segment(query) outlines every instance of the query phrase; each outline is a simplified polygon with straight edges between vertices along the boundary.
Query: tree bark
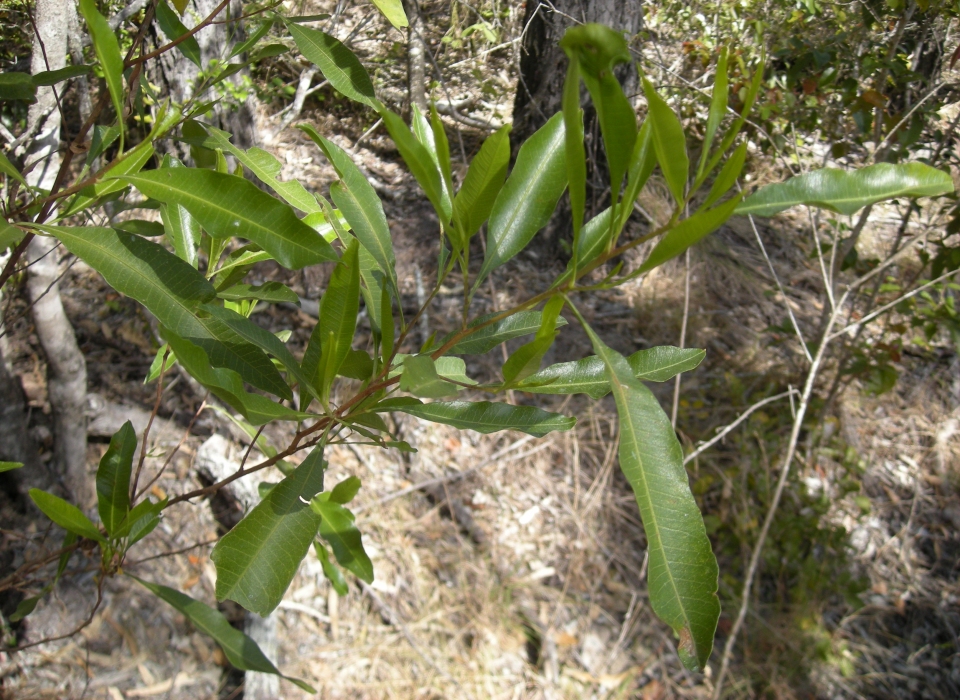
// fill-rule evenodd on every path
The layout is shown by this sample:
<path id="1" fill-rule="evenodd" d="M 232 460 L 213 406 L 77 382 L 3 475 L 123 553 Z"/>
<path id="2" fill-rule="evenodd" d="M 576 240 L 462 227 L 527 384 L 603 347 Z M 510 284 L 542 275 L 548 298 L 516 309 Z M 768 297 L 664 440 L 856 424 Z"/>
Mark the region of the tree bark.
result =
<path id="1" fill-rule="evenodd" d="M 54 449 L 56 462 L 63 474 L 70 497 L 83 508 L 91 505 L 94 498 L 93 482 L 86 470 L 86 428 L 84 415 L 87 380 L 85 360 L 78 347 L 73 329 L 64 311 L 59 290 L 59 262 L 54 239 L 38 235 L 27 248 L 28 273 L 27 284 L 35 327 L 46 357 L 48 394 L 54 417 Z M 26 159 L 33 165 L 26 176 L 29 183 L 42 189 L 51 190 L 59 168 L 61 114 L 55 88 L 42 87 L 37 90 L 37 102 L 31 106 L 28 115 L 28 126 L 39 125 Z M 34 11 L 37 36 L 33 48 L 32 73 L 63 68 L 66 64 L 69 18 L 58 0 L 37 0 Z"/>
<path id="2" fill-rule="evenodd" d="M 568 58 L 558 44 L 567 29 L 577 23 L 594 22 L 604 24 L 625 33 L 630 42 L 642 27 L 642 3 L 638 0 L 530 0 L 526 5 L 524 24 L 525 29 L 520 54 L 520 72 L 514 105 L 511 137 L 515 150 L 550 118 L 560 110 Z M 588 162 L 587 179 L 587 219 L 607 206 L 609 182 L 605 159 L 601 157 L 602 146 L 596 114 L 583 88 L 584 122 L 584 139 Z M 535 241 L 534 246 L 540 253 L 555 256 L 559 251 L 556 244 L 562 232 L 569 229 L 569 206 L 565 198 L 547 228 Z M 638 76 L 633 63 L 619 66 L 614 70 L 628 97 L 638 90 Z"/>
<path id="3" fill-rule="evenodd" d="M 404 8 L 409 22 L 408 35 L 408 80 L 409 98 L 411 106 L 416 104 L 425 114 L 428 109 L 426 93 L 426 46 L 423 23 L 420 9 L 419 0 L 404 0 Z"/>

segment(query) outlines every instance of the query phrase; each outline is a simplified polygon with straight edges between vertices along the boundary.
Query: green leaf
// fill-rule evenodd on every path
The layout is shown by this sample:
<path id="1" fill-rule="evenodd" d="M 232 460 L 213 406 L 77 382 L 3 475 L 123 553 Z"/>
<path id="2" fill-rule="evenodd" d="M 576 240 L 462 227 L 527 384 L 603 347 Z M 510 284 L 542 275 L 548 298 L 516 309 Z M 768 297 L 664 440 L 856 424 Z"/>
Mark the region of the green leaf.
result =
<path id="1" fill-rule="evenodd" d="M 132 219 L 114 223 L 113 228 L 117 230 L 146 237 L 158 237 L 165 235 L 165 229 L 163 224 L 157 222 L 139 219 Z"/>
<path id="2" fill-rule="evenodd" d="M 108 448 L 100 461 L 96 477 L 96 487 L 98 498 L 98 510 L 101 520 L 109 535 L 115 536 L 121 524 L 127 516 L 130 504 L 129 494 L 132 463 L 137 444 L 137 437 L 131 421 L 127 421 L 112 437 Z"/>
<path id="3" fill-rule="evenodd" d="M 307 692 L 316 693 L 315 689 L 303 681 L 282 675 L 276 667 L 263 653 L 255 641 L 241 631 L 233 627 L 224 615 L 217 610 L 169 587 L 143 580 L 135 576 L 129 575 L 135 580 L 183 614 L 200 631 L 210 636 L 218 643 L 230 663 L 237 669 L 277 675 L 293 683 Z"/>
<path id="4" fill-rule="evenodd" d="M 235 146 L 230 140 L 230 134 L 206 124 L 201 124 L 210 136 L 204 141 L 204 145 L 216 147 L 230 154 L 257 176 L 262 182 L 270 187 L 291 205 L 308 214 L 314 213 L 319 214 L 321 210 L 315 197 L 309 193 L 298 180 L 282 181 L 278 179 L 283 167 L 278 159 L 268 152 L 255 147 L 245 151 Z"/>
<path id="5" fill-rule="evenodd" d="M 581 75 L 592 97 L 599 121 L 611 177 L 611 188 L 615 198 L 619 193 L 623 177 L 626 172 L 637 134 L 636 116 L 613 71 L 615 65 L 632 60 L 623 34 L 601 24 L 588 23 L 568 28 L 560 44 L 569 57 L 579 62 Z"/>
<path id="6" fill-rule="evenodd" d="M 217 543 L 211 555 L 217 569 L 216 596 L 218 600 L 231 599 L 253 612 L 265 616 L 277 607 L 316 534 L 321 520 L 306 503 L 322 490 L 325 466 L 322 448 L 314 449 L 297 469 L 273 488 L 266 498 Z"/>
<path id="7" fill-rule="evenodd" d="M 179 13 L 182 17 L 188 5 L 190 0 L 171 0 L 178 13 Z"/>
<path id="8" fill-rule="evenodd" d="M 741 143 L 726 162 L 712 185 L 709 193 L 701 208 L 709 207 L 734 186 L 743 168 L 747 150 L 747 144 Z"/>
<path id="9" fill-rule="evenodd" d="M 407 27 L 408 23 L 402 4 L 400 0 L 373 0 L 374 3 L 395 28 L 400 29 Z"/>
<path id="10" fill-rule="evenodd" d="M 449 350 L 449 354 L 483 354 L 508 340 L 537 332 L 541 326 L 542 314 L 538 311 L 521 311 L 477 331 L 460 341 Z M 484 323 L 492 315 L 477 318 L 470 327 Z M 557 327 L 561 327 L 567 323 L 561 316 L 557 321 Z"/>
<path id="11" fill-rule="evenodd" d="M 449 143 L 444 126 L 436 109 L 435 104 L 431 104 L 430 125 L 434 146 L 434 150 L 437 160 L 437 164 L 442 176 L 446 199 L 452 213 L 452 199 L 453 194 L 452 171 Z"/>
<path id="12" fill-rule="evenodd" d="M 123 82 L 123 62 L 118 41 L 116 36 L 105 19 L 97 9 L 95 0 L 79 0 L 79 9 L 87 24 L 93 42 L 95 53 L 103 71 L 109 93 L 122 131 L 124 122 L 123 115 L 124 87 Z"/>
<path id="13" fill-rule="evenodd" d="M 274 420 L 287 420 L 298 421 L 310 418 L 309 414 L 295 411 L 260 395 L 245 392 L 240 374 L 230 369 L 212 366 L 208 354 L 199 346 L 178 336 L 167 328 L 162 328 L 160 332 L 176 355 L 178 361 L 184 369 L 214 394 L 239 412 L 254 425 L 262 425 Z"/>
<path id="14" fill-rule="evenodd" d="M 394 335 L 395 331 L 393 314 L 392 309 L 392 301 L 386 286 L 381 291 L 381 299 L 379 319 L 379 324 L 381 352 L 381 357 L 384 364 L 389 364 L 391 358 L 394 350 Z"/>
<path id="15" fill-rule="evenodd" d="M 0 473 L 2 473 L 13 470 L 21 468 L 24 466 L 23 463 L 6 461 L 0 461 Z"/>
<path id="16" fill-rule="evenodd" d="M 399 405 L 392 409 L 412 415 L 428 421 L 450 425 L 459 429 L 467 429 L 486 434 L 509 429 L 521 431 L 537 437 L 541 437 L 555 430 L 570 430 L 576 424 L 576 418 L 548 412 L 531 406 L 515 406 L 504 403 L 455 401 Z"/>
<path id="17" fill-rule="evenodd" d="M 449 356 L 443 356 L 435 360 L 435 365 L 438 375 L 442 378 L 466 384 L 474 385 L 478 383 L 466 374 L 466 363 L 462 358 Z"/>
<path id="18" fill-rule="evenodd" d="M 718 566 L 699 511 L 690 489 L 687 474 L 683 466 L 683 453 L 669 419 L 651 392 L 633 376 L 630 366 L 623 357 L 605 345 L 585 324 L 595 351 L 605 364 L 620 419 L 619 460 L 622 472 L 634 490 L 648 542 L 648 588 L 653 611 L 679 635 L 679 655 L 683 664 L 694 671 L 704 668 L 711 651 L 720 609 L 718 597 Z"/>
<path id="19" fill-rule="evenodd" d="M 268 18 L 260 24 L 254 32 L 243 42 L 235 45 L 228 56 L 228 60 L 246 52 L 259 42 L 267 33 L 276 21 L 272 18 Z"/>
<path id="20" fill-rule="evenodd" d="M 651 121 L 647 120 L 640 129 L 636 140 L 628 171 L 627 184 L 623 194 L 619 226 L 621 230 L 633 212 L 634 205 L 640 193 L 656 166 L 656 155 L 653 143 L 653 133 Z"/>
<path id="21" fill-rule="evenodd" d="M 335 38 L 321 31 L 303 27 L 296 23 L 286 21 L 286 25 L 302 54 L 319 68 L 322 74 L 336 90 L 348 98 L 369 106 L 376 110 L 381 107 L 381 103 L 377 100 L 370 77 L 353 52 Z"/>
<path id="22" fill-rule="evenodd" d="M 80 191 L 70 202 L 64 211 L 59 215 L 59 219 L 67 218 L 88 207 L 97 200 L 124 189 L 125 183 L 117 179 L 109 179 L 139 172 L 154 155 L 153 144 L 145 140 L 129 151 L 121 161 L 108 170 L 100 181 Z"/>
<path id="23" fill-rule="evenodd" d="M 354 516 L 347 508 L 332 500 L 322 500 L 319 496 L 310 501 L 310 507 L 315 514 L 320 517 L 319 534 L 330 545 L 339 564 L 367 583 L 372 583 L 374 578 L 373 565 L 363 548 L 361 534 L 354 524 Z"/>
<path id="24" fill-rule="evenodd" d="M 715 79 L 705 132 L 701 155 L 698 167 L 697 177 L 699 178 L 705 168 L 712 143 L 721 122 L 726 113 L 728 98 L 728 84 L 727 67 L 728 53 L 725 46 L 721 51 L 716 68 Z"/>
<path id="25" fill-rule="evenodd" d="M 372 376 L 374 367 L 372 358 L 365 350 L 353 350 L 351 349 L 346 356 L 338 371 L 339 376 L 365 381 Z"/>
<path id="26" fill-rule="evenodd" d="M 323 137 L 307 124 L 300 128 L 319 146 L 333 166 L 343 186 L 331 189 L 331 195 L 363 248 L 374 258 L 381 272 L 390 280 L 392 288 L 397 289 L 395 266 L 396 261 L 389 229 L 381 202 L 372 186 L 347 153 L 333 142 Z"/>
<path id="27" fill-rule="evenodd" d="M 288 205 L 283 204 L 243 178 L 198 168 L 169 168 L 151 171 L 122 179 L 134 185 L 145 195 L 166 203 L 178 204 L 187 209 L 213 238 L 225 239 L 235 236 L 246 238 L 260 246 L 285 267 L 298 270 L 304 266 L 338 259 L 332 247 L 310 227 L 300 221 Z"/>
<path id="28" fill-rule="evenodd" d="M 480 228 L 489 216 L 497 196 L 503 186 L 506 177 L 510 156 L 510 147 L 509 136 L 511 125 L 505 125 L 485 140 L 479 151 L 471 162 L 466 175 L 453 203 L 455 217 L 460 223 L 465 237 L 468 241 Z"/>
<path id="29" fill-rule="evenodd" d="M 35 488 L 29 490 L 30 497 L 41 511 L 52 521 L 66 530 L 82 537 L 102 543 L 107 541 L 96 527 L 79 508 L 56 496 Z"/>
<path id="30" fill-rule="evenodd" d="M 578 361 L 560 363 L 547 367 L 519 383 L 515 388 L 532 393 L 549 394 L 563 394 L 584 393 L 597 400 L 610 393 L 610 385 L 603 360 L 595 355 Z M 705 351 L 701 349 L 685 349 L 669 346 L 661 346 L 635 352 L 626 359 L 634 377 L 639 380 L 662 382 L 669 380 L 681 372 L 689 371 L 697 367 L 705 355 Z"/>
<path id="31" fill-rule="evenodd" d="M 30 74 L 23 72 L 8 72 L 4 73 L 0 73 L 0 100 L 20 100 L 32 103 L 36 101 L 35 95 L 36 91 L 36 86 L 33 82 Z"/>
<path id="32" fill-rule="evenodd" d="M 678 205 L 683 204 L 689 169 L 689 162 L 683 128 L 675 113 L 657 92 L 650 82 L 644 77 L 643 84 L 648 103 L 649 117 L 652 127 L 653 146 L 664 177 L 673 196 Z"/>
<path id="33" fill-rule="evenodd" d="M 110 126 L 98 125 L 94 126 L 91 138 L 91 145 L 86 158 L 85 164 L 88 166 L 92 165 L 93 161 L 101 155 L 120 135 L 120 126 L 115 124 Z"/>
<path id="34" fill-rule="evenodd" d="M 92 65 L 85 65 L 84 64 L 67 66 L 58 70 L 48 71 L 42 71 L 33 75 L 31 79 L 34 85 L 39 86 L 51 86 L 66 80 L 89 73 L 92 69 Z"/>
<path id="35" fill-rule="evenodd" d="M 485 259 L 473 286 L 475 291 L 489 272 L 518 254 L 548 222 L 567 184 L 565 158 L 563 115 L 558 113 L 521 146 L 516 163 L 494 204 L 490 217 Z"/>
<path id="36" fill-rule="evenodd" d="M 182 23 L 175 12 L 167 5 L 166 0 L 159 0 L 156 5 L 156 17 L 162 31 L 169 41 L 175 41 L 189 31 Z M 177 50 L 186 58 L 195 64 L 198 68 L 202 68 L 201 63 L 201 52 L 199 44 L 193 35 L 176 45 Z"/>
<path id="37" fill-rule="evenodd" d="M 10 224 L 0 216 L 0 253 L 7 249 L 18 245 L 23 238 L 24 232 L 19 228 Z"/>
<path id="38" fill-rule="evenodd" d="M 636 274 L 641 274 L 654 268 L 679 255 L 724 223 L 734 212 L 741 199 L 739 195 L 710 210 L 702 210 L 682 221 L 664 235 L 638 270 Z"/>
<path id="39" fill-rule="evenodd" d="M 13 165 L 2 151 L 0 151 L 0 172 L 1 172 L 15 179 L 23 185 L 27 185 L 26 181 L 14 165 Z"/>
<path id="40" fill-rule="evenodd" d="M 406 356 L 403 362 L 403 371 L 401 376 L 400 389 L 420 397 L 429 398 L 440 398 L 454 396 L 458 393 L 458 387 L 446 381 L 440 379 L 433 359 L 428 355 Z"/>
<path id="41" fill-rule="evenodd" d="M 346 504 L 353 500 L 361 486 L 361 480 L 355 476 L 351 476 L 336 485 L 332 490 L 330 494 L 330 501 L 341 504 Z"/>
<path id="42" fill-rule="evenodd" d="M 276 303 L 290 303 L 300 306 L 299 296 L 286 286 L 278 282 L 268 282 L 261 285 L 238 284 L 218 292 L 218 297 L 225 300 L 238 301 L 253 299 Z"/>
<path id="43" fill-rule="evenodd" d="M 780 183 L 763 187 L 743 201 L 736 211 L 739 215 L 771 216 L 795 205 L 807 204 L 850 216 L 863 207 L 884 200 L 902 197 L 936 196 L 954 191 L 953 181 L 948 173 L 921 163 L 914 162 L 902 164 L 882 163 L 851 171 L 828 168 L 809 172 Z"/>
<path id="44" fill-rule="evenodd" d="M 160 523 L 160 514 L 167 504 L 167 498 L 155 503 L 146 498 L 129 511 L 113 536 L 118 539 L 127 538 L 127 548 L 150 533 Z"/>
<path id="45" fill-rule="evenodd" d="M 562 111 L 564 123 L 565 143 L 565 155 L 572 220 L 573 237 L 578 250 L 585 209 L 586 193 L 586 157 L 584 146 L 583 114 L 580 104 L 580 66 L 578 54 L 571 51 L 568 47 L 564 47 L 568 57 L 568 68 L 564 83 L 562 99 Z"/>
<path id="46" fill-rule="evenodd" d="M 438 165 L 428 148 L 421 143 L 397 114 L 384 107 L 380 109 L 380 114 L 389 133 L 409 169 L 433 206 L 444 225 L 449 224 L 452 214 L 452 203 L 444 189 Z"/>
<path id="47" fill-rule="evenodd" d="M 314 547 L 322 568 L 325 577 L 331 584 L 338 595 L 342 597 L 347 595 L 349 591 L 348 587 L 341 570 L 330 560 L 330 556 L 325 545 L 318 541 L 314 541 Z"/>
<path id="48" fill-rule="evenodd" d="M 557 334 L 556 326 L 559 313 L 564 306 L 565 300 L 563 296 L 557 294 L 547 302 L 543 310 L 541 325 L 534 340 L 525 344 L 512 353 L 503 365 L 502 371 L 504 383 L 509 386 L 524 379 L 539 370 L 542 359 L 553 344 Z"/>

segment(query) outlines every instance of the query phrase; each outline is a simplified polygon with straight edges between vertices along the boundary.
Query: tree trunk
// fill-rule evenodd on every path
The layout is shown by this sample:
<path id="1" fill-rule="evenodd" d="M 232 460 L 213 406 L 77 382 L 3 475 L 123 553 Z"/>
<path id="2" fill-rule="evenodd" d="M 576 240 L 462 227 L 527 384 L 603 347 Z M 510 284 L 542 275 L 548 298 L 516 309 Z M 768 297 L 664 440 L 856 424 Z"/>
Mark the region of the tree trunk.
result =
<path id="1" fill-rule="evenodd" d="M 602 23 L 626 34 L 630 42 L 642 26 L 642 5 L 640 0 L 530 0 L 526 5 L 524 21 L 525 31 L 520 54 L 520 73 L 514 105 L 512 139 L 515 149 L 560 110 L 568 59 L 558 44 L 566 29 L 578 22 Z M 602 147 L 596 115 L 584 88 L 582 92 L 584 108 L 584 139 L 588 162 L 587 179 L 587 218 L 601 211 L 609 202 L 609 180 L 605 160 L 601 157 Z M 536 240 L 534 245 L 540 253 L 554 256 L 559 252 L 557 242 L 562 232 L 568 232 L 570 227 L 569 207 L 566 197 L 548 227 Z M 615 71 L 628 97 L 637 91 L 638 77 L 633 63 L 619 65 Z"/>
<path id="2" fill-rule="evenodd" d="M 39 235 L 28 245 L 26 258 L 29 264 L 27 284 L 35 327 L 47 360 L 47 386 L 54 419 L 54 447 L 56 462 L 63 474 L 70 497 L 81 507 L 92 505 L 94 496 L 93 482 L 86 470 L 86 430 L 84 413 L 87 383 L 85 360 L 78 347 L 73 329 L 64 311 L 59 290 L 59 261 L 56 241 Z M 54 88 L 42 87 L 37 90 L 37 102 L 31 106 L 28 115 L 28 127 L 39 125 L 26 159 L 34 166 L 25 176 L 31 185 L 47 190 L 52 189 L 60 164 L 59 156 L 61 115 Z M 38 38 L 33 45 L 32 73 L 63 68 L 66 62 L 69 25 L 68 13 L 73 11 L 72 3 L 67 5 L 67 12 L 58 0 L 37 0 L 34 11 Z"/>
<path id="3" fill-rule="evenodd" d="M 408 35 L 408 78 L 409 100 L 411 105 L 417 105 L 425 114 L 428 109 L 426 93 L 426 45 L 420 7 L 419 0 L 404 0 L 404 8 L 409 22 Z"/>

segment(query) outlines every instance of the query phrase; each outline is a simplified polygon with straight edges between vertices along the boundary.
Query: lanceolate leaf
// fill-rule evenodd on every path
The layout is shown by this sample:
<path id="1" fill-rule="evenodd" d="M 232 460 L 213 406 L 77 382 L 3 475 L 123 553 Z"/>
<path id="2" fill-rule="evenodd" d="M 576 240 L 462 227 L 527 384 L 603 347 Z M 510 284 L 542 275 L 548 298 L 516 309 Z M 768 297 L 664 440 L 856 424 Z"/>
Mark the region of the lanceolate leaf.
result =
<path id="1" fill-rule="evenodd" d="M 83 537 L 102 543 L 107 541 L 93 523 L 75 506 L 60 498 L 39 489 L 34 488 L 29 491 L 30 497 L 42 512 L 55 523 L 68 531 Z"/>
<path id="2" fill-rule="evenodd" d="M 156 6 L 156 17 L 161 29 L 168 40 L 172 41 L 179 38 L 188 31 L 179 19 L 177 15 L 169 6 L 165 0 L 159 0 Z M 179 52 L 199 68 L 201 68 L 201 53 L 199 44 L 193 35 L 176 45 Z"/>
<path id="3" fill-rule="evenodd" d="M 6 461 L 0 461 L 0 473 L 1 473 L 24 467 L 23 463 Z"/>
<path id="4" fill-rule="evenodd" d="M 311 508 L 321 519 L 319 527 L 319 535 L 330 544 L 338 563 L 361 579 L 369 583 L 373 583 L 374 575 L 372 563 L 363 548 L 361 534 L 354 524 L 354 516 L 350 511 L 330 498 L 326 500 L 316 496 L 311 502 Z"/>
<path id="5" fill-rule="evenodd" d="M 428 355 L 417 355 L 404 358 L 400 385 L 400 389 L 418 396 L 426 398 L 440 398 L 454 396 L 459 392 L 457 386 L 441 379 L 437 371 L 434 360 Z"/>
<path id="6" fill-rule="evenodd" d="M 812 171 L 780 183 L 764 187 L 745 199 L 735 213 L 742 215 L 771 216 L 797 204 L 807 204 L 850 216 L 863 207 L 883 200 L 902 197 L 934 196 L 954 192 L 952 177 L 945 172 L 921 163 L 892 164 L 880 163 L 850 172 L 831 168 Z"/>
<path id="7" fill-rule="evenodd" d="M 701 207 L 709 207 L 733 187 L 742 170 L 746 155 L 747 149 L 746 143 L 741 143 L 726 162 L 712 185 L 707 198 Z"/>
<path id="8" fill-rule="evenodd" d="M 665 179 L 670 190 L 678 204 L 683 203 L 689 171 L 689 159 L 687 153 L 685 137 L 681 123 L 674 112 L 645 77 L 643 84 L 648 103 L 649 114 L 648 118 L 651 122 L 654 149 Z"/>
<path id="9" fill-rule="evenodd" d="M 243 237 L 257 244 L 284 266 L 294 269 L 317 263 L 336 260 L 337 256 L 330 245 L 310 227 L 300 221 L 289 207 L 272 197 L 241 177 L 198 168 L 171 168 L 151 171 L 123 179 L 135 185 L 143 194 L 163 202 L 178 204 L 186 208 L 213 238 Z"/>
<path id="10" fill-rule="evenodd" d="M 485 140 L 480 150 L 471 162 L 466 175 L 453 203 L 455 214 L 462 227 L 464 235 L 468 239 L 476 233 L 489 216 L 495 200 L 505 180 L 510 156 L 510 145 L 509 141 L 510 125 L 505 125 Z"/>
<path id="11" fill-rule="evenodd" d="M 456 402 L 435 402 L 428 404 L 405 404 L 397 406 L 393 409 L 433 422 L 450 425 L 460 429 L 467 429 L 486 434 L 509 429 L 521 431 L 537 437 L 541 437 L 553 431 L 559 430 L 563 431 L 571 429 L 577 423 L 575 418 L 549 412 L 530 406 L 516 406 L 504 403 L 454 401 Z"/>
<path id="12" fill-rule="evenodd" d="M 651 121 L 647 120 L 639 130 L 628 170 L 627 185 L 624 191 L 620 211 L 620 217 L 619 228 L 623 228 L 633 211 L 634 205 L 640 193 L 656 166 L 656 154 L 653 142 Z"/>
<path id="13" fill-rule="evenodd" d="M 433 128 L 431 122 L 415 103 L 411 108 L 412 113 L 410 130 L 434 164 L 434 168 L 439 175 L 439 188 L 438 199 L 440 206 L 438 213 L 449 222 L 452 215 L 452 208 L 451 191 L 447 184 L 450 172 L 449 145 L 442 127 L 437 132 Z M 442 135 L 442 139 L 437 138 L 438 133 Z"/>
<path id="14" fill-rule="evenodd" d="M 728 98 L 727 55 L 727 48 L 721 50 L 716 69 L 714 85 L 712 93 L 711 104 L 708 115 L 701 155 L 698 167 L 698 178 L 704 170 L 712 143 L 721 122 L 726 113 Z"/>
<path id="15" fill-rule="evenodd" d="M 1 172 L 15 179 L 25 186 L 27 183 L 23 177 L 2 151 L 0 151 L 0 172 Z"/>
<path id="16" fill-rule="evenodd" d="M 402 4 L 400 0 L 373 0 L 375 4 L 395 28 L 400 29 L 407 27 L 408 23 Z"/>
<path id="17" fill-rule="evenodd" d="M 341 179 L 342 187 L 331 189 L 331 195 L 363 248 L 373 257 L 382 273 L 390 280 L 392 288 L 397 289 L 395 268 L 396 262 L 389 229 L 381 202 L 374 189 L 347 153 L 333 142 L 323 137 L 307 124 L 300 128 L 321 148 Z"/>
<path id="18" fill-rule="evenodd" d="M 314 541 L 314 547 L 321 564 L 324 575 L 331 584 L 339 596 L 344 597 L 350 592 L 342 572 L 337 565 L 330 560 L 330 556 L 325 545 L 318 541 Z"/>
<path id="19" fill-rule="evenodd" d="M 605 364 L 620 419 L 619 458 L 621 469 L 634 491 L 648 542 L 648 587 L 653 611 L 672 628 L 679 637 L 678 651 L 683 664 L 694 670 L 703 669 L 711 652 L 720 609 L 718 597 L 718 567 L 699 511 L 690 489 L 681 447 L 668 418 L 651 392 L 635 378 L 627 361 L 608 347 L 587 328 L 597 354 Z"/>
<path id="20" fill-rule="evenodd" d="M 217 543 L 211 556 L 217 568 L 216 596 L 218 600 L 231 599 L 253 612 L 265 616 L 277 607 L 317 533 L 320 518 L 306 503 L 323 489 L 324 464 L 322 450 L 318 446 L 291 475 L 285 478 L 236 526 Z"/>
<path id="21" fill-rule="evenodd" d="M 449 349 L 449 354 L 483 354 L 508 340 L 537 332 L 541 325 L 542 314 L 538 311 L 521 311 L 475 332 Z M 560 316 L 557 321 L 557 328 L 561 327 L 568 322 Z M 470 324 L 475 326 L 485 321 L 488 317 L 482 317 Z"/>
<path id="22" fill-rule="evenodd" d="M 101 520 L 109 535 L 115 536 L 126 517 L 129 509 L 129 494 L 132 463 L 137 444 L 137 437 L 131 421 L 127 421 L 112 437 L 108 449 L 101 459 L 96 477 L 96 487 L 98 499 L 98 509 Z"/>
<path id="23" fill-rule="evenodd" d="M 375 96 L 373 85 L 367 72 L 352 51 L 335 38 L 321 31 L 307 28 L 291 21 L 285 24 L 298 47 L 305 57 L 316 65 L 324 76 L 336 90 L 348 98 L 377 109 L 382 105 Z"/>
<path id="24" fill-rule="evenodd" d="M 289 288 L 278 282 L 268 282 L 261 285 L 237 284 L 218 292 L 218 298 L 235 301 L 251 299 L 276 303 L 289 303 L 300 306 L 300 297 Z"/>
<path id="25" fill-rule="evenodd" d="M 595 355 L 578 361 L 561 363 L 547 367 L 519 383 L 515 388 L 532 393 L 549 394 L 563 394 L 584 393 L 597 400 L 610 392 L 610 385 L 603 360 Z M 662 382 L 673 378 L 676 374 L 696 368 L 705 356 L 705 351 L 701 349 L 685 349 L 669 346 L 660 346 L 636 352 L 626 358 L 634 377 L 639 380 Z"/>
<path id="26" fill-rule="evenodd" d="M 668 231 L 655 247 L 647 259 L 640 267 L 637 272 L 642 273 L 655 268 L 682 253 L 724 223 L 733 213 L 740 201 L 739 195 L 713 209 L 701 211 L 686 219 Z"/>
<path id="27" fill-rule="evenodd" d="M 253 639 L 231 625 L 224 615 L 217 610 L 169 587 L 143 580 L 131 575 L 132 578 L 187 617 L 196 628 L 214 639 L 220 646 L 228 660 L 236 669 L 278 675 L 310 693 L 316 693 L 315 689 L 303 681 L 282 675 L 272 662 L 267 658 Z"/>
<path id="28" fill-rule="evenodd" d="M 408 167 L 413 174 L 444 224 L 449 223 L 452 213 L 452 204 L 445 194 L 439 169 L 428 149 L 413 134 L 401 118 L 388 109 L 383 108 L 380 113 L 385 125 Z"/>
<path id="29" fill-rule="evenodd" d="M 196 269 L 199 263 L 198 251 L 201 243 L 201 229 L 199 223 L 186 208 L 178 204 L 163 204 L 160 208 L 161 217 L 167 237 L 174 249 L 177 256 L 188 263 Z M 162 167 L 177 168 L 185 167 L 179 160 L 168 155 L 164 157 Z"/>
<path id="30" fill-rule="evenodd" d="M 565 135 L 565 160 L 567 172 L 574 241 L 579 242 L 584 217 L 586 194 L 586 156 L 584 148 L 583 114 L 580 104 L 580 67 L 578 55 L 565 47 L 568 57 L 568 67 L 563 89 L 562 107 Z"/>
<path id="31" fill-rule="evenodd" d="M 123 112 L 124 87 L 123 82 L 123 62 L 117 38 L 107 22 L 97 9 L 95 0 L 80 0 L 79 9 L 88 26 L 96 55 L 101 65 L 114 108 L 120 124 L 124 123 Z"/>
<path id="32" fill-rule="evenodd" d="M 567 183 L 564 149 L 563 115 L 559 112 L 521 146 L 514 168 L 497 197 L 490 216 L 485 260 L 472 288 L 477 289 L 489 272 L 513 257 L 527 246 L 535 235 L 547 224 Z"/>
<path id="33" fill-rule="evenodd" d="M 351 348 L 359 309 L 360 285 L 358 258 L 358 246 L 355 241 L 344 253 L 342 264 L 336 267 L 320 304 L 320 317 L 308 349 L 303 365 L 305 373 L 317 384 L 327 391 Z M 314 367 L 312 363 L 312 353 L 318 337 L 323 360 Z M 324 377 L 318 377 L 319 370 L 324 372 Z"/>
<path id="34" fill-rule="evenodd" d="M 92 66 L 84 64 L 67 66 L 63 68 L 51 71 L 42 71 L 33 75 L 31 79 L 35 86 L 51 86 L 78 76 L 87 74 L 92 70 Z"/>

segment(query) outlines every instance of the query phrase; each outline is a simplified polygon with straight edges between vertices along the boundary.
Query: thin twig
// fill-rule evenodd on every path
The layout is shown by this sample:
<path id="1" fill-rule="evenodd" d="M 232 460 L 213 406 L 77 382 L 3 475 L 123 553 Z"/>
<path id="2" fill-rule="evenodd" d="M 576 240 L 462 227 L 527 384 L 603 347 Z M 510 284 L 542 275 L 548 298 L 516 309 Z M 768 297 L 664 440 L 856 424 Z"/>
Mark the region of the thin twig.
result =
<path id="1" fill-rule="evenodd" d="M 145 461 L 147 444 L 150 430 L 154 420 L 159 410 L 163 392 L 163 381 L 166 370 L 166 359 L 169 353 L 168 347 L 161 359 L 161 369 L 157 384 L 157 389 L 155 403 L 150 415 L 142 437 L 141 447 L 139 459 L 137 467 L 130 491 L 130 497 L 132 502 L 137 492 L 137 487 Z"/>
<path id="2" fill-rule="evenodd" d="M 688 247 L 685 254 L 685 280 L 684 303 L 681 330 L 679 345 L 680 349 L 685 348 L 687 325 L 688 325 L 690 292 L 690 248 Z M 671 424 L 675 431 L 676 429 L 682 373 L 680 371 L 675 378 L 671 417 Z"/>

